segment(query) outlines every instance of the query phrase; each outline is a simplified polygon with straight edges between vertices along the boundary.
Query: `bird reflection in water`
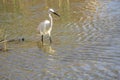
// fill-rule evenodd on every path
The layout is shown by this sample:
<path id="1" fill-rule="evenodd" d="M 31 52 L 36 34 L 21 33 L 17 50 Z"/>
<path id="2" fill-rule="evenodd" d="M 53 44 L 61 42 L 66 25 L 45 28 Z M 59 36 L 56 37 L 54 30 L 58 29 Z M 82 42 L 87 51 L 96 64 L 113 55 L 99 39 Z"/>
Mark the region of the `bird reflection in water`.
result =
<path id="1" fill-rule="evenodd" d="M 41 41 L 38 41 L 37 44 L 38 48 L 43 51 L 43 52 L 48 53 L 52 55 L 56 54 L 55 53 L 55 51 L 50 44 L 44 42 L 43 44 Z"/>

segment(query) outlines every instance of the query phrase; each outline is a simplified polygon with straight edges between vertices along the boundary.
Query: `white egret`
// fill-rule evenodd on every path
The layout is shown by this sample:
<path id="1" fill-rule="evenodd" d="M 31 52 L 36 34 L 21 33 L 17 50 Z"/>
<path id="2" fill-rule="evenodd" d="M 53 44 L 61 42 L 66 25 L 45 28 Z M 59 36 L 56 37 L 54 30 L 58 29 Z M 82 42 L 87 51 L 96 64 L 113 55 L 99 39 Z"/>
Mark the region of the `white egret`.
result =
<path id="1" fill-rule="evenodd" d="M 46 20 L 40 23 L 37 29 L 39 32 L 41 36 L 41 40 L 43 43 L 43 37 L 44 35 L 48 35 L 49 36 L 50 44 L 52 42 L 51 35 L 52 28 L 53 24 L 53 19 L 51 14 L 53 13 L 54 14 L 60 17 L 60 15 L 56 13 L 53 9 L 49 9 L 48 12 L 49 20 Z"/>

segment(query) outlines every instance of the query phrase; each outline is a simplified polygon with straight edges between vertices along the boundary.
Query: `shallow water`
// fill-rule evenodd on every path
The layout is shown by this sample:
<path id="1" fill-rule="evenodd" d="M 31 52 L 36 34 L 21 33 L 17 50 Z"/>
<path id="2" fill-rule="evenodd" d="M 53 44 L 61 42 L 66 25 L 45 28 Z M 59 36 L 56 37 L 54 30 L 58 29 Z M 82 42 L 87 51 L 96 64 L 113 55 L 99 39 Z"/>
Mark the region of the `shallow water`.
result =
<path id="1" fill-rule="evenodd" d="M 120 78 L 120 49 L 119 51 L 120 45 L 120 36 L 119 38 L 120 32 L 120 0 L 110 0 L 106 1 L 102 0 L 77 0 L 71 1 L 67 0 L 55 1 L 53 4 L 53 0 L 43 0 L 26 1 L 28 0 L 22 1 L 21 0 L 15 1 L 9 0 L 11 1 L 0 0 L 0 5 L 0 39 L 2 40 L 5 34 L 8 40 L 14 39 L 16 40 L 12 42 L 8 42 L 8 51 L 4 52 L 5 51 L 0 51 L 0 80 L 119 80 Z M 52 32 L 52 37 L 53 43 L 50 45 L 48 37 L 44 37 L 44 44 L 41 44 L 40 37 L 36 31 L 38 25 L 42 21 L 48 17 L 47 11 L 49 7 L 54 8 L 61 16 L 60 18 L 53 15 L 54 20 L 54 24 Z M 26 41 L 20 41 L 23 37 Z M 0 44 L 0 48 L 3 47 L 3 44 Z"/>

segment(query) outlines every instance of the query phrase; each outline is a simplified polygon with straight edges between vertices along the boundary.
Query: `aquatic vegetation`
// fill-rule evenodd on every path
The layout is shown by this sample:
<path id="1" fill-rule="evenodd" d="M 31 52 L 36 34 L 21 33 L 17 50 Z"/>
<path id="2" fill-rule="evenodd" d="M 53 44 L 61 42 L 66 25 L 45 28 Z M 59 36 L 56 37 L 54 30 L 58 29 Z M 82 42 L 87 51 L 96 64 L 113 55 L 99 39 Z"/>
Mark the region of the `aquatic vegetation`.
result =
<path id="1" fill-rule="evenodd" d="M 0 34 L 1 38 L 0 36 L 1 41 L 0 39 L 0 44 L 3 44 L 3 48 L 1 48 L 1 50 L 6 51 L 7 51 L 7 44 L 8 40 L 7 42 L 7 36 L 6 32 L 7 32 L 6 28 L 0 28 Z"/>

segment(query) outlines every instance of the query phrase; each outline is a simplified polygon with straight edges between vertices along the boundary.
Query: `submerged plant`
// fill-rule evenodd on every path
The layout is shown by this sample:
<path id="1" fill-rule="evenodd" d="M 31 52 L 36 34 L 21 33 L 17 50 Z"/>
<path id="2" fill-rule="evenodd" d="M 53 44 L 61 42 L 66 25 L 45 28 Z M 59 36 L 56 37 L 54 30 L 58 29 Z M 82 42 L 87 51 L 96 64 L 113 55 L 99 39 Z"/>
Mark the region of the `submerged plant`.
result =
<path id="1" fill-rule="evenodd" d="M 1 30 L 0 28 L 0 33 L 1 39 L 0 37 L 1 41 L 0 39 L 0 44 L 3 44 L 3 48 L 0 50 L 7 51 L 7 41 L 8 43 L 7 38 L 7 33 L 5 32 L 7 32 L 6 28 L 2 28 Z"/>

